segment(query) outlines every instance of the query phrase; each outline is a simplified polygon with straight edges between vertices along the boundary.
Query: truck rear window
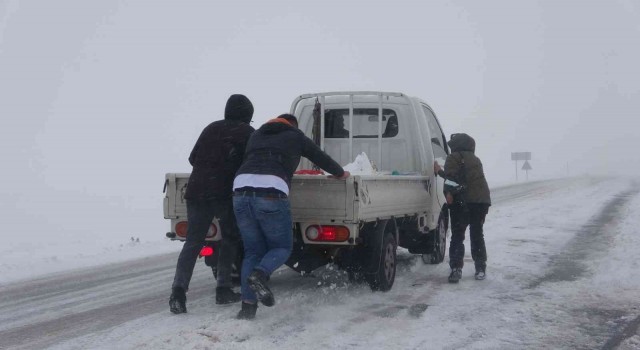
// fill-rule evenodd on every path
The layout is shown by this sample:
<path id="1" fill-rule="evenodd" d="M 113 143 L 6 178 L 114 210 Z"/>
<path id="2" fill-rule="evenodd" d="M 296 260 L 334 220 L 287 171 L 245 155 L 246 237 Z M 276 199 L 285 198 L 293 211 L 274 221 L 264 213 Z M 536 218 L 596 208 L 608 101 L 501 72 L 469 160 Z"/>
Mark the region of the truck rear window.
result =
<path id="1" fill-rule="evenodd" d="M 354 108 L 353 113 L 353 127 L 352 138 L 377 138 L 379 131 L 379 110 L 376 108 Z M 325 138 L 349 138 L 349 109 L 327 109 L 325 112 Z M 382 125 L 381 129 L 383 138 L 391 138 L 397 136 L 399 129 L 398 118 L 396 112 L 390 109 L 383 109 L 382 118 Z"/>

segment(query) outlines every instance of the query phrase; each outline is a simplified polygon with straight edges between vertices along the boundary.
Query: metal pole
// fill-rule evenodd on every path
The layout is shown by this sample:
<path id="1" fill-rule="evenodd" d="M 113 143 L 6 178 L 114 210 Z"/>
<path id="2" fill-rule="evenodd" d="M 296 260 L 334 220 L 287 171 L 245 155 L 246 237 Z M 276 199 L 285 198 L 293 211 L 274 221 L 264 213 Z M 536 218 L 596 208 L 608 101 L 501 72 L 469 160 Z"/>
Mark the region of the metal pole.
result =
<path id="1" fill-rule="evenodd" d="M 325 148 L 324 146 L 325 128 L 325 96 L 321 96 L 321 107 L 320 136 L 320 147 L 324 152 Z"/>
<path id="2" fill-rule="evenodd" d="M 349 95 L 350 100 L 349 103 L 349 162 L 354 161 L 353 150 L 353 132 L 352 134 L 353 126 L 353 112 L 354 114 L 353 105 L 353 94 Z"/>
<path id="3" fill-rule="evenodd" d="M 516 179 L 516 183 L 518 180 L 518 163 L 516 159 L 515 162 L 515 169 Z"/>
<path id="4" fill-rule="evenodd" d="M 378 163 L 377 170 L 379 170 L 383 169 L 381 159 L 382 161 L 382 126 L 383 106 L 382 108 L 383 102 L 383 96 L 381 92 L 379 95 L 379 111 L 378 122 L 379 120 L 378 129 Z"/>

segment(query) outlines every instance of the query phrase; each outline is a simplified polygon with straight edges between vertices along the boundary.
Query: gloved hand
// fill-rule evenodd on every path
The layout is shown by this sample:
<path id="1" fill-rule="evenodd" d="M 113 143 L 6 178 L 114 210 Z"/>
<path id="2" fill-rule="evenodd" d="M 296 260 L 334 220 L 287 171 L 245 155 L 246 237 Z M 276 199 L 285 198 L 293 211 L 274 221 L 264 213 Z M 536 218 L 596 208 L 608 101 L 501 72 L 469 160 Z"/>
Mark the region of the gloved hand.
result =
<path id="1" fill-rule="evenodd" d="M 342 176 L 341 177 L 337 177 L 332 175 L 327 176 L 330 178 L 339 179 L 337 180 L 342 180 L 348 178 L 350 176 L 350 172 L 345 170 Z"/>
<path id="2" fill-rule="evenodd" d="M 439 165 L 437 161 L 434 161 L 434 167 L 433 165 L 434 173 L 437 175 L 442 169 L 440 165 Z"/>

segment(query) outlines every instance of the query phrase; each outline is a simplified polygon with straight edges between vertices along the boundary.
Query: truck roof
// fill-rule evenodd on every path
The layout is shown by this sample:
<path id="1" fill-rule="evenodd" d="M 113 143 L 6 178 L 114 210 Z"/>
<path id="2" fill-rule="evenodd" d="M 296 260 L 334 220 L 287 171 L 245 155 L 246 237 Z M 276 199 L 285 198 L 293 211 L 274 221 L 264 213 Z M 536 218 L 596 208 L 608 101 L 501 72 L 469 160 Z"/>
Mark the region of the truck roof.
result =
<path id="1" fill-rule="evenodd" d="M 291 106 L 291 113 L 295 113 L 300 104 L 305 105 L 314 104 L 316 98 L 319 98 L 320 100 L 328 105 L 335 104 L 349 104 L 351 96 L 354 103 L 378 103 L 381 97 L 384 99 L 384 104 L 402 104 L 406 105 L 416 101 L 428 106 L 428 104 L 421 99 L 398 92 L 370 91 L 333 91 L 331 92 L 323 92 L 303 94 L 298 96 L 293 102 Z"/>

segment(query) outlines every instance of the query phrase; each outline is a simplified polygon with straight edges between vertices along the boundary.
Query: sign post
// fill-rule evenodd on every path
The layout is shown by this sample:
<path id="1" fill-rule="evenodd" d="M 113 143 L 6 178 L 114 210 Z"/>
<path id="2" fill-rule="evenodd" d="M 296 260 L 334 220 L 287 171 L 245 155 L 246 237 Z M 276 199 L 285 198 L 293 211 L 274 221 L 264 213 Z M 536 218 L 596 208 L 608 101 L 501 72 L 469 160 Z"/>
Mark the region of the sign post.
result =
<path id="1" fill-rule="evenodd" d="M 528 182 L 528 171 L 531 170 L 532 170 L 532 168 L 528 161 L 525 161 L 525 162 L 522 167 L 522 170 L 524 170 L 526 175 L 526 179 Z"/>
<path id="2" fill-rule="evenodd" d="M 518 180 L 518 161 L 521 160 L 526 161 L 531 160 L 531 152 L 512 152 L 511 155 L 511 160 L 515 161 L 516 183 Z M 525 163 L 528 164 L 528 163 L 529 162 Z"/>

